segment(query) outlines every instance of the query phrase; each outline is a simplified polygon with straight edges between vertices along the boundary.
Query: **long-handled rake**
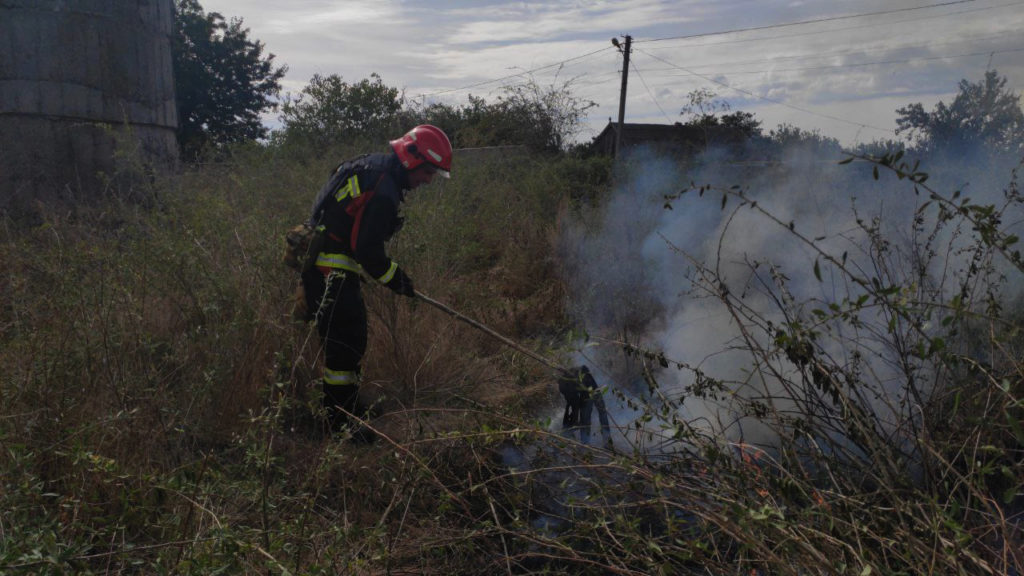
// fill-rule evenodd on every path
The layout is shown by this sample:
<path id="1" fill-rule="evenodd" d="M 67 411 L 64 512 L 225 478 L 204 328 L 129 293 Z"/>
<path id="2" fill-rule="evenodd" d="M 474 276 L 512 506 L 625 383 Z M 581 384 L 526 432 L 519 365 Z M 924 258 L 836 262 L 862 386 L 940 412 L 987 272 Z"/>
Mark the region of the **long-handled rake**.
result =
<path id="1" fill-rule="evenodd" d="M 518 343 L 500 334 L 483 324 L 418 291 L 415 291 L 416 298 L 482 331 L 512 348 L 545 365 L 559 372 L 568 370 L 554 361 L 538 354 Z"/>

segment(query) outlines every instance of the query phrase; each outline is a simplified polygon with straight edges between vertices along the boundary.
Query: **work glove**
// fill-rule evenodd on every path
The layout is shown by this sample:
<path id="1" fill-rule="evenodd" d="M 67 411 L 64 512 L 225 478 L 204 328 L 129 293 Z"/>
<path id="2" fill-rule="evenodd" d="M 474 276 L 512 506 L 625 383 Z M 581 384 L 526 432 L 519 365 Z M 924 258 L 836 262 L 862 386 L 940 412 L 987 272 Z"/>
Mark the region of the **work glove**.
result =
<path id="1" fill-rule="evenodd" d="M 390 289 L 401 295 L 409 297 L 415 297 L 415 292 L 411 278 L 399 268 L 396 272 L 394 276 L 386 285 Z"/>

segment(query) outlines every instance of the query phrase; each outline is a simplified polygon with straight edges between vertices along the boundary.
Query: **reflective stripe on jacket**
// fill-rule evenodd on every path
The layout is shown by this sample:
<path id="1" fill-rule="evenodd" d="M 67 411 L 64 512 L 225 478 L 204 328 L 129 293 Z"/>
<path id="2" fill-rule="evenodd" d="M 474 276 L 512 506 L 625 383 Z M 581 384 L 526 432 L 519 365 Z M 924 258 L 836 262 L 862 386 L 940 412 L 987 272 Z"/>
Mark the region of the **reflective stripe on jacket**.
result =
<path id="1" fill-rule="evenodd" d="M 384 285 L 395 277 L 399 267 L 386 253 L 385 244 L 401 225 L 398 209 L 404 196 L 403 191 L 407 184 L 407 174 L 394 153 L 365 155 L 339 165 L 318 195 L 312 217 L 313 223 L 324 227 L 328 233 L 324 246 L 316 262 L 317 267 L 326 274 L 338 269 L 355 272 L 365 271 L 368 275 Z"/>

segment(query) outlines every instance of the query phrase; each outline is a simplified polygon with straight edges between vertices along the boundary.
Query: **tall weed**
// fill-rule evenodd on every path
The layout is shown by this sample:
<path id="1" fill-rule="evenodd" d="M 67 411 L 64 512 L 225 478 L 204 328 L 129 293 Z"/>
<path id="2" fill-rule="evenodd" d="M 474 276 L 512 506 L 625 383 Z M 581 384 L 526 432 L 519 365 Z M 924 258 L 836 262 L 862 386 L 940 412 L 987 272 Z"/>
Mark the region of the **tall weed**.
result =
<path id="1" fill-rule="evenodd" d="M 521 415 L 527 406 L 547 400 L 542 373 L 463 326 L 370 284 L 366 286 L 372 338 L 365 364 L 365 393 L 383 415 L 371 424 L 385 436 L 374 448 L 360 449 L 318 436 L 319 346 L 314 327 L 290 320 L 289 307 L 296 278 L 280 261 L 284 231 L 306 217 L 310 202 L 338 158 L 325 158 L 288 148 L 251 146 L 233 149 L 218 162 L 194 167 L 174 179 L 156 181 L 144 204 L 114 195 L 87 205 L 44 211 L 41 224 L 5 221 L 2 242 L 4 307 L 0 312 L 0 364 L 4 365 L 0 404 L 1 475 L 0 570 L 34 573 L 122 572 L 196 573 L 261 571 L 315 573 L 357 572 L 410 563 L 448 567 L 475 559 L 480 543 L 455 535 L 476 510 L 465 474 L 490 457 L 451 433 L 477 429 L 500 412 Z M 525 339 L 556 330 L 562 320 L 559 290 L 546 242 L 565 186 L 557 180 L 557 160 L 524 156 L 519 163 L 491 157 L 456 165 L 452 181 L 412 194 L 407 207 L 408 224 L 391 249 L 422 289 Z"/>

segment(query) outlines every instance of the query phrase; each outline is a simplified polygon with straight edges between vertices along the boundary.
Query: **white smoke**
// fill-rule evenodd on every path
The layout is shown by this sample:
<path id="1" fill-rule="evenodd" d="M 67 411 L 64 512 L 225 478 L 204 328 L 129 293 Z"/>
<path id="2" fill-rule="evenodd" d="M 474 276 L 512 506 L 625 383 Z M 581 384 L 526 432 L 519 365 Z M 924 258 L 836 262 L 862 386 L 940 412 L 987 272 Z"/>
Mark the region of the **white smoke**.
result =
<path id="1" fill-rule="evenodd" d="M 726 383 L 732 392 L 748 398 L 763 395 L 779 409 L 793 409 L 799 398 L 787 398 L 768 366 L 756 366 L 743 341 L 742 323 L 700 279 L 701 268 L 711 269 L 734 296 L 756 316 L 779 327 L 789 321 L 782 308 L 806 321 L 814 320 L 814 310 L 855 300 L 865 292 L 820 255 L 814 247 L 844 263 L 854 276 L 903 286 L 910 301 L 932 289 L 951 299 L 970 265 L 970 230 L 946 225 L 930 238 L 938 212 L 934 206 L 918 212 L 929 197 L 883 169 L 876 178 L 868 163 L 838 164 L 845 156 L 825 157 L 795 150 L 778 162 L 732 163 L 708 156 L 690 161 L 686 170 L 675 160 L 642 150 L 619 165 L 618 186 L 601 207 L 565 227 L 562 239 L 562 260 L 570 263 L 568 282 L 575 316 L 597 340 L 621 341 L 624 337 L 692 369 L 663 368 L 656 374 L 660 394 L 678 398 L 694 385 L 696 370 Z M 888 318 L 873 307 L 860 311 L 861 332 L 844 331 L 814 343 L 835 365 L 846 366 L 859 361 L 882 393 L 865 401 L 880 420 L 896 428 L 908 412 L 904 389 L 908 369 L 878 336 L 886 334 Z M 969 183 L 973 202 L 1001 205 L 1012 165 L 941 165 L 927 185 L 947 195 Z M 714 401 L 686 398 L 682 416 L 699 428 L 734 441 L 772 441 L 752 419 L 739 419 L 727 398 Z M 596 365 L 599 384 L 641 395 L 638 363 L 625 360 L 619 347 L 610 344 L 587 356 Z M 723 191 L 737 186 L 756 206 L 737 209 L 738 199 L 728 198 L 723 208 Z M 771 347 L 770 334 L 747 326 L 746 336 L 765 348 Z M 884 252 L 873 250 L 865 229 L 874 226 L 886 243 Z M 772 280 L 781 275 L 794 306 L 781 306 L 779 300 L 785 297 Z M 608 404 L 619 421 L 635 417 L 633 410 L 616 409 L 613 399 Z M 784 361 L 770 368 L 792 377 L 798 367 Z M 1020 228 L 1021 206 L 1017 205 L 1008 226 Z M 919 373 L 925 393 L 937 375 Z M 914 273 L 927 263 L 926 275 Z M 929 260 L 926 247 L 936 254 Z"/>

